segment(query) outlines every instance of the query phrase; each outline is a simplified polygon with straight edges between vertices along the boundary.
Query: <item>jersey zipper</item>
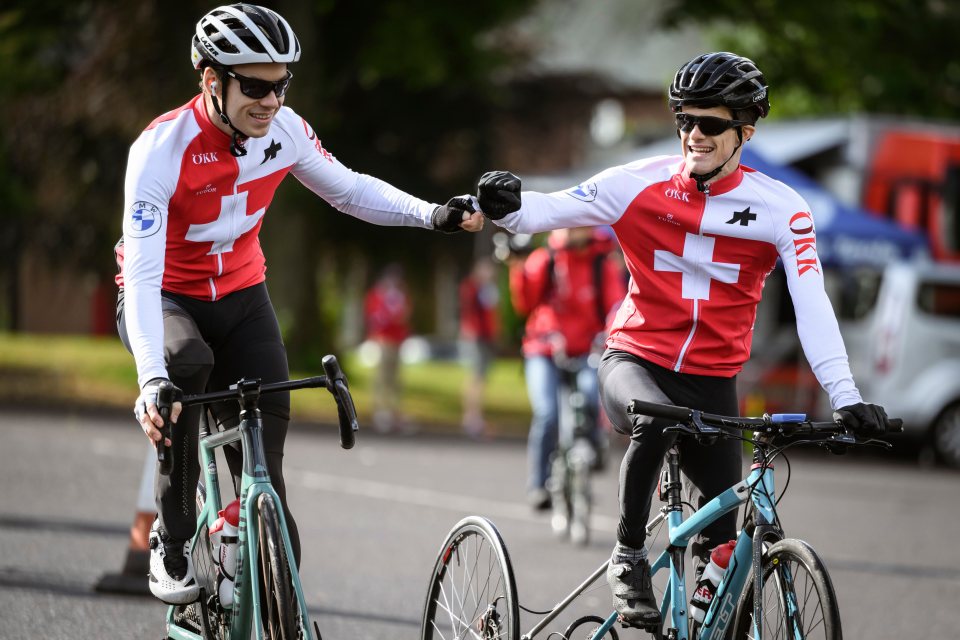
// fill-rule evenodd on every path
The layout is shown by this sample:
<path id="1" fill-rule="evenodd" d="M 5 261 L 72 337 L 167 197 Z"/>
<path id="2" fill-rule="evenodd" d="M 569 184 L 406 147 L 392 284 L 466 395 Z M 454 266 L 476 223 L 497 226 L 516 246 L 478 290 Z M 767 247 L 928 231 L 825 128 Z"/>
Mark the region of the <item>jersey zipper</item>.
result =
<path id="1" fill-rule="evenodd" d="M 674 372 L 679 373 L 683 364 L 687 351 L 691 344 L 699 324 L 699 299 L 693 298 L 692 322 L 691 327 L 687 337 L 679 353 L 678 358 L 673 368 Z M 702 235 L 702 225 L 705 214 L 706 204 L 710 194 L 709 185 L 705 185 L 703 205 L 698 226 L 698 234 Z M 699 265 L 700 257 L 698 254 L 696 257 Z"/>

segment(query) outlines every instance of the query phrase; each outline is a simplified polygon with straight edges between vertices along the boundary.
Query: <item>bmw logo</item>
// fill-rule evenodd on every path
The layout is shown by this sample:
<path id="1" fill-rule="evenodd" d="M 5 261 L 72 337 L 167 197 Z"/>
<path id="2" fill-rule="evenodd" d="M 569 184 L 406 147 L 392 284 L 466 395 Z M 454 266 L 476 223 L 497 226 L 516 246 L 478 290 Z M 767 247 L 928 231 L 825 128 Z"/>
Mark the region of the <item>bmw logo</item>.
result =
<path id="1" fill-rule="evenodd" d="M 598 189 L 596 183 L 589 183 L 585 184 L 581 184 L 566 191 L 567 194 L 579 200 L 586 202 L 593 202 L 596 198 Z"/>
<path id="2" fill-rule="evenodd" d="M 140 201 L 134 203 L 131 207 L 126 231 L 129 236 L 139 238 L 151 236 L 158 231 L 162 224 L 159 208 L 151 203 Z"/>

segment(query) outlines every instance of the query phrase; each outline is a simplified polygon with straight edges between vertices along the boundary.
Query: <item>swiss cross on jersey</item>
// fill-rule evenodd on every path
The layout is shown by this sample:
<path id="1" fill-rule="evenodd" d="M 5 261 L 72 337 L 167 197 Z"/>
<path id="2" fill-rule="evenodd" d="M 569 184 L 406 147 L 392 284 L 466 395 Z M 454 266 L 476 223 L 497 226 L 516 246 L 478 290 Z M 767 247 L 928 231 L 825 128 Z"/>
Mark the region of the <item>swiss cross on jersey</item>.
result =
<path id="1" fill-rule="evenodd" d="M 210 223 L 190 225 L 184 239 L 194 242 L 212 242 L 211 248 L 207 255 L 216 255 L 232 251 L 235 242 L 239 237 L 255 228 L 265 213 L 265 207 L 259 209 L 251 214 L 247 213 L 248 192 L 242 192 L 238 194 L 221 197 L 221 209 L 218 217 Z"/>

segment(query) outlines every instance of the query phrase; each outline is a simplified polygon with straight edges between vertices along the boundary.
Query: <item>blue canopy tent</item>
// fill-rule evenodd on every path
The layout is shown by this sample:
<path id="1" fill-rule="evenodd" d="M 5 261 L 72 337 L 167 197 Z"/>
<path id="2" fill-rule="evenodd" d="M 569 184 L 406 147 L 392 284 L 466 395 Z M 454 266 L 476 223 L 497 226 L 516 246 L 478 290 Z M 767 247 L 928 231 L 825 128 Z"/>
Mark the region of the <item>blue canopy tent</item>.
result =
<path id="1" fill-rule="evenodd" d="M 927 256 L 929 252 L 927 238 L 922 234 L 906 229 L 889 221 L 879 218 L 860 208 L 845 204 L 798 170 L 768 161 L 750 148 L 745 148 L 741 160 L 742 164 L 757 170 L 794 188 L 809 204 L 816 223 L 818 254 L 823 265 L 837 267 L 872 266 L 880 267 L 896 260 L 908 260 Z"/>

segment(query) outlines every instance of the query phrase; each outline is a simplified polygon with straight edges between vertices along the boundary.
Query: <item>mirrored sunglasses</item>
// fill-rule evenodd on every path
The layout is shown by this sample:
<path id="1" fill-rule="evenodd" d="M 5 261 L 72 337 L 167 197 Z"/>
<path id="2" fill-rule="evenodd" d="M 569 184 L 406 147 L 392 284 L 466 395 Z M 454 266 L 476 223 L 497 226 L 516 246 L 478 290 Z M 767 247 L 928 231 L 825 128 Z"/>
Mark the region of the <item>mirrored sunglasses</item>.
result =
<path id="1" fill-rule="evenodd" d="M 274 92 L 277 98 L 283 97 L 288 89 L 293 74 L 288 69 L 286 77 L 278 81 L 271 81 L 243 76 L 231 70 L 226 70 L 227 75 L 235 79 L 239 82 L 241 93 L 250 98 L 257 99 L 261 99 L 268 95 L 271 91 Z"/>

